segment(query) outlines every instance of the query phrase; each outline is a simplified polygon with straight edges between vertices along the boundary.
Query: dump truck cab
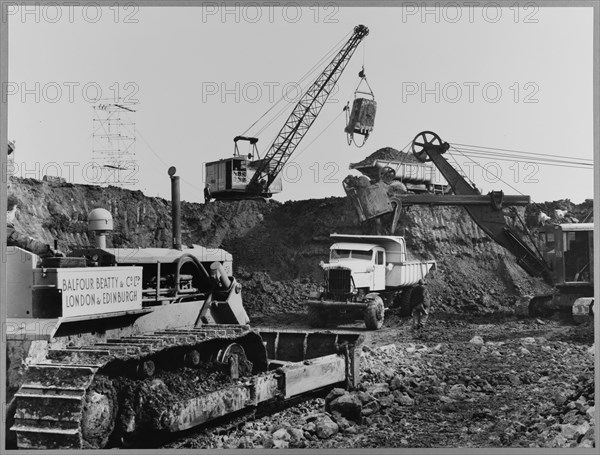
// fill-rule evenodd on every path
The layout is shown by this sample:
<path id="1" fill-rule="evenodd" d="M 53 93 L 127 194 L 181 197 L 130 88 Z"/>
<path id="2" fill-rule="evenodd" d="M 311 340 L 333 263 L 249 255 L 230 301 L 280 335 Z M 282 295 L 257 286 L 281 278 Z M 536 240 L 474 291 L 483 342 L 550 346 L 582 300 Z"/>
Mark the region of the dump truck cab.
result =
<path id="1" fill-rule="evenodd" d="M 435 261 L 408 261 L 405 239 L 400 236 L 354 235 L 332 234 L 333 243 L 330 248 L 329 263 L 320 262 L 320 266 L 324 271 L 324 285 L 322 289 L 313 293 L 307 301 L 310 323 L 315 326 L 325 326 L 334 313 L 348 316 L 355 319 L 363 318 L 368 329 L 379 329 L 382 325 L 385 308 L 397 304 L 402 300 L 408 305 L 412 288 L 436 266 Z"/>
<path id="2" fill-rule="evenodd" d="M 344 269 L 350 270 L 352 279 L 352 286 L 351 291 L 364 290 L 372 291 L 385 289 L 386 257 L 386 252 L 384 248 L 372 243 L 360 243 L 340 242 L 332 245 L 330 249 L 330 259 L 328 264 L 322 264 L 323 270 Z"/>

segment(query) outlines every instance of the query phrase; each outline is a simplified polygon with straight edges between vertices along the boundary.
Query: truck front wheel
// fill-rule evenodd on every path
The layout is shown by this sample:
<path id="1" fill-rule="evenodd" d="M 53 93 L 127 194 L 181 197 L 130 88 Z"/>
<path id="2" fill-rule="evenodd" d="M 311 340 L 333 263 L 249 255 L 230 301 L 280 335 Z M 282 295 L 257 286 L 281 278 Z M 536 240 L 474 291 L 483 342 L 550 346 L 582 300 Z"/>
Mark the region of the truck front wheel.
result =
<path id="1" fill-rule="evenodd" d="M 379 295 L 375 294 L 370 294 L 365 297 L 368 299 L 367 307 L 364 312 L 364 321 L 367 329 L 372 330 L 376 330 L 381 328 L 383 324 L 384 318 L 384 306 L 383 301 Z"/>

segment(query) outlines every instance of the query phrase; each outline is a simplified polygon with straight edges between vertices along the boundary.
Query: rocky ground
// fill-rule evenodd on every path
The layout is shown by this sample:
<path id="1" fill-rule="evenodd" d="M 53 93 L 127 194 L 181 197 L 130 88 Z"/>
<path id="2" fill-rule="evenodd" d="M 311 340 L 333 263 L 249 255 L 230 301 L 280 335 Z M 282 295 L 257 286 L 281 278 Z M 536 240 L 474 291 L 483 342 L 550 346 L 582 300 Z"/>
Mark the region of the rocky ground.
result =
<path id="1" fill-rule="evenodd" d="M 440 313 L 432 316 L 427 327 L 419 333 L 412 331 L 410 320 L 388 312 L 383 330 L 367 332 L 357 324 L 352 328 L 365 332 L 366 338 L 361 354 L 362 382 L 357 390 L 349 392 L 339 389 L 270 416 L 254 419 L 241 419 L 236 425 L 198 432 L 166 444 L 165 448 L 329 448 L 484 447 L 541 448 L 594 447 L 594 334 L 592 322 L 577 326 L 565 320 L 521 318 L 514 315 L 460 316 Z M 301 315 L 288 315 L 287 327 L 306 328 Z M 258 318 L 258 325 L 281 326 L 281 319 Z"/>

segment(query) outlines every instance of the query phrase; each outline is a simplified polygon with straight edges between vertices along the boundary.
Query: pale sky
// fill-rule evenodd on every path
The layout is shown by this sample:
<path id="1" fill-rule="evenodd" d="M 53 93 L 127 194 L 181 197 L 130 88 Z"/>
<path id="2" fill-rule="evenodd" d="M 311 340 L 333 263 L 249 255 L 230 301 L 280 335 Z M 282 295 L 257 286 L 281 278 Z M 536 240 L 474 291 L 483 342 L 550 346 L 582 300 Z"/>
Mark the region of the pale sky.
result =
<path id="1" fill-rule="evenodd" d="M 74 8 L 14 7 L 9 17 L 9 85 L 2 89 L 9 102 L 8 136 L 16 141 L 16 176 L 41 178 L 44 173 L 61 175 L 74 183 L 98 183 L 91 171 L 95 104 L 117 102 L 116 95 L 139 101 L 128 120 L 135 122 L 135 172 L 122 173 L 123 187 L 142 191 L 147 195 L 171 198 L 167 167 L 175 165 L 182 180 L 182 199 L 203 202 L 204 163 L 233 155 L 233 137 L 242 133 L 282 96 L 284 86 L 293 87 L 308 70 L 359 24 L 367 25 L 371 32 L 362 42 L 341 77 L 337 88 L 283 171 L 283 192 L 273 198 L 279 201 L 344 196 L 341 180 L 349 174 L 348 163 L 358 162 L 381 147 L 403 148 L 422 130 L 434 131 L 451 144 L 464 144 L 559 156 L 556 160 L 582 160 L 588 164 L 593 158 L 593 8 L 430 8 L 336 7 L 333 2 L 300 9 L 284 2 L 285 7 L 219 7 L 209 2 L 206 7 Z M 502 178 L 494 179 L 459 155 L 458 162 L 482 191 L 504 190 L 505 194 L 527 194 L 536 202 L 568 198 L 577 204 L 593 196 L 593 170 L 531 164 L 523 162 L 475 160 Z M 362 64 L 378 104 L 374 132 L 363 148 L 346 145 L 344 104 L 352 99 Z M 295 103 L 287 102 L 287 111 L 259 136 L 259 151 L 264 154 Z"/>

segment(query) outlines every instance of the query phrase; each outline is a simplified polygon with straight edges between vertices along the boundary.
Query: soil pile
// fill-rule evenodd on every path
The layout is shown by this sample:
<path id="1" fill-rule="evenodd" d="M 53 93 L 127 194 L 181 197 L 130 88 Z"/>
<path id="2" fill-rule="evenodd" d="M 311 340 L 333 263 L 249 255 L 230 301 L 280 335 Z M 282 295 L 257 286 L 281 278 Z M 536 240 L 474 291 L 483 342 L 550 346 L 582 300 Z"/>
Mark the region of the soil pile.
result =
<path id="1" fill-rule="evenodd" d="M 350 168 L 353 169 L 372 165 L 375 160 L 388 161 L 393 161 L 407 163 L 421 163 L 411 152 L 405 152 L 399 151 L 391 147 L 385 147 L 376 151 L 361 161 L 359 162 L 350 164 Z"/>

